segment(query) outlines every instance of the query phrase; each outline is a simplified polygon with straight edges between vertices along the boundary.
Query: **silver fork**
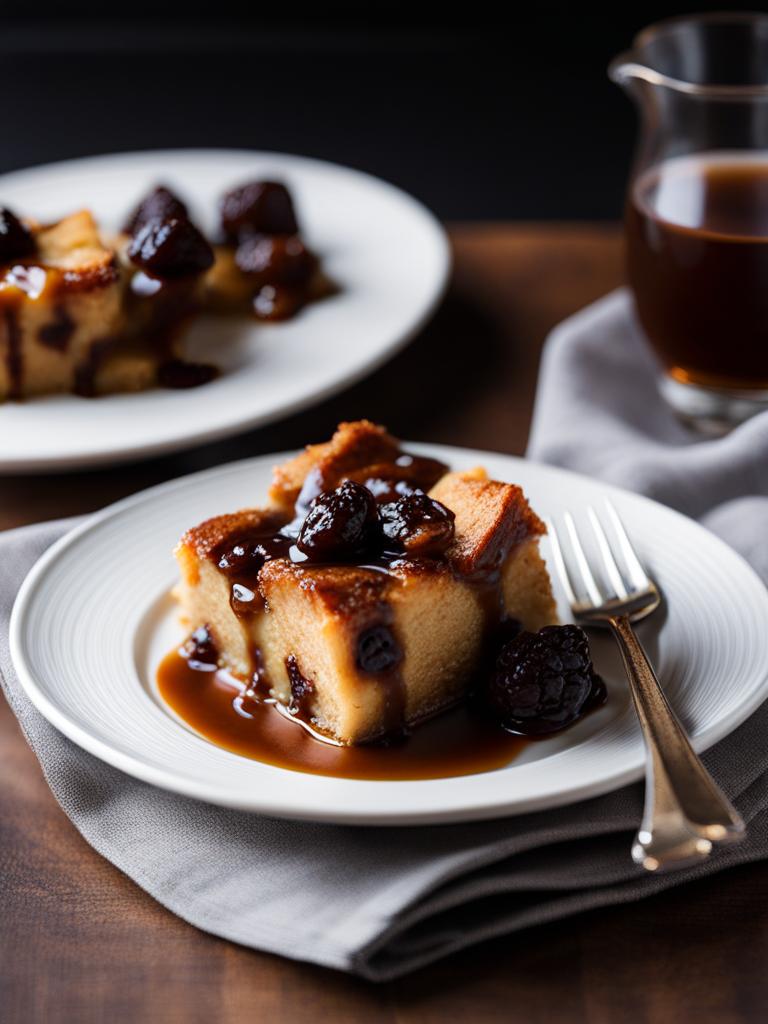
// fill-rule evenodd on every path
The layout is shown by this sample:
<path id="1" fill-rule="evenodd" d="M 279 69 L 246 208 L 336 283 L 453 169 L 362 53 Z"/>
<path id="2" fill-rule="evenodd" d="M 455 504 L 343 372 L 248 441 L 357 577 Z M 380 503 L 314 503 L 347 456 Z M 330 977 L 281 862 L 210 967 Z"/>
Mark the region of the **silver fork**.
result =
<path id="1" fill-rule="evenodd" d="M 662 596 L 639 560 L 615 508 L 606 501 L 606 511 L 615 541 L 612 545 L 593 507 L 586 511 L 603 564 L 605 593 L 599 589 L 571 513 L 564 513 L 565 532 L 562 542 L 552 521 L 548 523 L 553 558 L 577 623 L 610 629 L 618 643 L 647 750 L 645 807 L 642 822 L 631 849 L 634 861 L 651 871 L 680 867 L 707 859 L 715 843 L 740 839 L 744 833 L 744 822 L 702 764 L 667 700 L 632 625 L 657 610 Z"/>

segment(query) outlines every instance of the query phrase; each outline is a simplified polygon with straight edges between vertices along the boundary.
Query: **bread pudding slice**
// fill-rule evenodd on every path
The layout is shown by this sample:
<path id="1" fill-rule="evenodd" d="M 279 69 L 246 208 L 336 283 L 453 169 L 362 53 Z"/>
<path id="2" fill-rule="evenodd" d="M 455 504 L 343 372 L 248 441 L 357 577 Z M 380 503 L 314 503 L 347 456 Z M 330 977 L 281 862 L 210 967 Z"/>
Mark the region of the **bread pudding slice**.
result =
<path id="1" fill-rule="evenodd" d="M 537 547 L 545 527 L 531 509 L 519 487 L 489 480 L 482 470 L 453 474 L 437 461 L 407 454 L 383 428 L 364 422 L 342 425 L 329 443 L 314 446 L 276 469 L 268 507 L 219 516 L 187 531 L 176 550 L 182 578 L 177 593 L 187 625 L 217 649 L 219 665 L 241 680 L 249 693 L 279 702 L 314 728 L 342 744 L 359 744 L 397 733 L 463 699 L 483 659 L 488 638 L 504 620 L 513 619 L 531 631 L 557 620 L 548 573 Z M 389 531 L 376 549 L 315 556 L 308 539 L 308 524 L 326 530 L 325 504 L 340 517 L 362 499 Z M 425 518 L 416 524 L 413 509 Z"/>
<path id="2" fill-rule="evenodd" d="M 103 239 L 89 210 L 79 211 L 52 225 L 22 225 L 8 210 L 0 211 L 0 223 L 15 223 L 20 231 L 15 243 L 20 256 L 8 259 L 0 268 L 0 400 L 71 391 L 84 396 L 145 389 L 163 381 L 164 368 L 180 359 L 179 331 L 199 307 L 202 295 L 202 271 L 169 278 L 152 278 L 128 257 L 128 238 Z M 3 255 L 3 234 L 0 230 L 0 261 Z"/>
<path id="3" fill-rule="evenodd" d="M 92 216 L 88 211 L 80 211 L 50 226 L 31 226 L 29 233 L 32 244 L 29 255 L 8 261 L 0 270 L 0 399 L 76 390 L 79 372 L 91 362 L 94 355 L 123 329 L 121 277 L 115 251 L 103 244 Z"/>
<path id="4" fill-rule="evenodd" d="M 265 320 L 285 320 L 300 310 L 304 305 L 335 290 L 321 271 L 319 260 L 303 243 L 289 190 L 278 182 L 251 181 L 225 194 L 221 200 L 221 225 L 216 250 L 193 222 L 186 204 L 166 186 L 157 186 L 144 196 L 118 233 L 105 238 L 88 210 L 81 210 L 49 226 L 21 220 L 9 209 L 0 205 L 0 401 L 68 391 L 89 397 L 113 392 L 142 390 L 157 385 L 170 388 L 194 388 L 219 376 L 216 366 L 186 361 L 182 344 L 186 327 L 199 312 L 242 314 Z"/>

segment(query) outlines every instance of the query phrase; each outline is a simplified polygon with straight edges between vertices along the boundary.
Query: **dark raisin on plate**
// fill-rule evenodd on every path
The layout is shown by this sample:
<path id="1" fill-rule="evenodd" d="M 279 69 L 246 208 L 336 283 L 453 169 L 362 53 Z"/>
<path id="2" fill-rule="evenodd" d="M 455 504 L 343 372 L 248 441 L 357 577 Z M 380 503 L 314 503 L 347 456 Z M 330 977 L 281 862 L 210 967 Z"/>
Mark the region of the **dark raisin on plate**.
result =
<path id="1" fill-rule="evenodd" d="M 376 553 L 381 549 L 382 537 L 375 499 L 367 488 L 351 481 L 346 481 L 332 491 L 325 491 L 314 499 L 300 530 L 296 543 L 297 548 L 308 560 L 318 562 L 340 562 L 350 561 Z"/>
<path id="2" fill-rule="evenodd" d="M 395 501 L 379 506 L 379 514 L 385 535 L 390 545 L 411 555 L 433 557 L 443 554 L 454 538 L 454 513 L 439 502 L 431 498 L 423 491 L 415 489 Z"/>
<path id="3" fill-rule="evenodd" d="M 252 181 L 229 191 L 222 198 L 220 204 L 221 225 L 224 236 L 230 242 L 235 243 L 250 234 L 285 235 L 296 235 L 299 230 L 292 199 L 288 190 L 282 183 L 267 181 Z"/>
<path id="4" fill-rule="evenodd" d="M 0 207 L 0 263 L 6 263 L 16 259 L 22 259 L 34 256 L 36 249 L 36 245 L 34 237 L 24 223 L 7 207 Z"/>
<path id="5" fill-rule="evenodd" d="M 155 219 L 165 220 L 169 219 L 188 220 L 189 216 L 186 204 L 166 186 L 160 185 L 145 196 L 127 219 L 123 227 L 123 233 L 134 235 L 149 221 Z"/>
<path id="6" fill-rule="evenodd" d="M 527 735 L 540 735 L 555 732 L 573 723 L 579 716 L 605 699 L 605 686 L 593 668 L 587 636 L 580 627 L 574 625 L 546 626 L 537 633 L 521 632 L 501 648 L 486 688 L 486 701 L 489 709 L 507 731 Z"/>
<path id="7" fill-rule="evenodd" d="M 133 238 L 128 250 L 128 255 L 132 262 L 152 276 L 160 278 L 178 278 L 202 272 L 210 268 L 214 260 L 213 250 L 201 232 L 187 219 L 172 218 L 168 219 L 154 218 L 145 223 Z"/>

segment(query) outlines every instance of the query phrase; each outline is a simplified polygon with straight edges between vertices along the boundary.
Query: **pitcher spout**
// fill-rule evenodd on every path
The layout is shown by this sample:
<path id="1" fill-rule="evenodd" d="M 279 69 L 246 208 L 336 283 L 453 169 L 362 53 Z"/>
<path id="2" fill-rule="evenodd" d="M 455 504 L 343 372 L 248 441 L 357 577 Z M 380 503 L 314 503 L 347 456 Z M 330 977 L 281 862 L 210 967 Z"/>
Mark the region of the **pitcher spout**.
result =
<path id="1" fill-rule="evenodd" d="M 707 15 L 682 16 L 665 20 L 640 31 L 629 49 L 612 60 L 608 68 L 608 77 L 631 95 L 653 92 L 666 95 L 721 102 L 745 102 L 768 99 L 768 14 L 715 12 Z"/>

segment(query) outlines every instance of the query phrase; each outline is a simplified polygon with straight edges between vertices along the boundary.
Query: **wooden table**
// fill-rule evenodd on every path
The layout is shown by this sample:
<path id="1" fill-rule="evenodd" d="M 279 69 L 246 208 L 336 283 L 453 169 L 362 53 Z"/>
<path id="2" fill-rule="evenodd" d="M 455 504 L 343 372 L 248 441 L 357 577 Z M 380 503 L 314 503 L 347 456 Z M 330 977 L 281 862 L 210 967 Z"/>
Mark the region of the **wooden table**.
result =
<path id="1" fill-rule="evenodd" d="M 764 1020 L 768 999 L 768 869 L 761 864 L 745 867 L 634 905 L 595 912 L 478 947 L 391 985 L 374 986 L 338 973 L 248 950 L 201 933 L 169 913 L 87 846 L 54 801 L 9 709 L 2 703 L 0 729 L 0 1019 L 9 1024 L 68 1022 L 293 1022 L 317 1020 L 403 1024 L 568 1021 L 740 1022 Z M 328 436 L 337 421 L 365 416 L 386 423 L 398 436 L 523 453 L 529 425 L 541 344 L 548 330 L 561 319 L 620 283 L 622 274 L 619 233 L 614 226 L 556 225 L 458 225 L 452 231 L 456 260 L 453 288 L 433 322 L 404 353 L 366 382 L 312 410 L 241 438 L 140 465 L 58 476 L 0 478 L 0 528 L 92 510 L 150 484 L 236 458 L 292 447 Z"/>

